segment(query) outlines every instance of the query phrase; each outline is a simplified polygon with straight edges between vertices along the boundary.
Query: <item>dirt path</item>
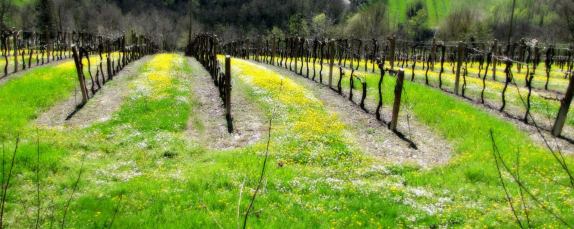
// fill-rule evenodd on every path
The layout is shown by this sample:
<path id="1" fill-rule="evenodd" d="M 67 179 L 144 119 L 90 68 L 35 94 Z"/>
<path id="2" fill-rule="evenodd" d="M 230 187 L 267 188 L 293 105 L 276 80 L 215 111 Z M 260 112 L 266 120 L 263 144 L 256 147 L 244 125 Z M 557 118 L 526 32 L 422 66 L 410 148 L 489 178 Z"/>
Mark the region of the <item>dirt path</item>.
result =
<path id="1" fill-rule="evenodd" d="M 348 126 L 349 130 L 361 149 L 375 156 L 383 157 L 389 161 L 407 163 L 415 163 L 425 167 L 445 164 L 450 160 L 452 149 L 448 141 L 417 121 L 415 116 L 409 115 L 409 120 L 407 123 L 407 115 L 403 108 L 399 116 L 399 120 L 397 128 L 399 133 L 395 133 L 387 128 L 387 124 L 391 119 L 392 108 L 387 103 L 381 110 L 381 117 L 383 122 L 377 120 L 374 114 L 377 104 L 374 100 L 367 98 L 366 103 L 366 107 L 369 112 L 364 111 L 357 105 L 360 100 L 361 93 L 360 90 L 354 90 L 353 102 L 349 101 L 348 96 L 348 91 L 343 92 L 344 96 L 342 96 L 327 87 L 311 80 L 295 74 L 283 68 L 275 67 L 268 65 L 264 65 L 269 68 L 291 78 L 296 82 L 313 91 L 316 97 L 322 100 L 325 107 L 329 112 L 338 114 L 340 120 Z M 334 74 L 333 82 L 337 82 L 338 78 L 338 74 Z M 325 83 L 328 80 L 323 79 Z"/>
<path id="2" fill-rule="evenodd" d="M 264 114 L 257 104 L 247 100 L 245 94 L 245 90 L 243 85 L 233 82 L 232 99 L 233 133 L 229 134 L 223 103 L 209 74 L 195 59 L 187 58 L 188 63 L 194 71 L 191 76 L 193 96 L 198 104 L 192 109 L 192 113 L 186 129 L 187 134 L 209 148 L 220 149 L 228 149 L 240 147 L 254 143 L 260 140 L 265 132 L 266 125 L 263 120 Z"/>
<path id="3" fill-rule="evenodd" d="M 60 102 L 49 110 L 38 117 L 36 121 L 37 125 L 41 126 L 56 127 L 64 127 L 87 126 L 95 122 L 100 122 L 108 120 L 111 116 L 113 112 L 119 108 L 125 99 L 129 91 L 128 89 L 129 83 L 139 75 L 139 68 L 150 60 L 153 56 L 147 56 L 128 65 L 114 77 L 112 81 L 108 81 L 94 97 L 89 100 L 87 104 L 80 109 L 76 110 L 77 105 L 81 103 L 81 94 L 78 86 L 68 100 Z"/>

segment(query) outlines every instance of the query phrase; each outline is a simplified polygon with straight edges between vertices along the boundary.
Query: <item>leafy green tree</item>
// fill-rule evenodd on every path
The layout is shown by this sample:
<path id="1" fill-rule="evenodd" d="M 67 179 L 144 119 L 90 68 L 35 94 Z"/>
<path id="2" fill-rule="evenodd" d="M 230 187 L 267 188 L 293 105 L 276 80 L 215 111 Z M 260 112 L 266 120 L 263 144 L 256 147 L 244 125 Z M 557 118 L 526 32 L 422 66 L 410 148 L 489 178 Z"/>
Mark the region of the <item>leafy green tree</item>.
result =
<path id="1" fill-rule="evenodd" d="M 324 37 L 327 31 L 327 29 L 331 23 L 330 24 L 330 19 L 323 13 L 318 15 L 313 18 L 311 26 L 313 33 L 314 36 L 317 37 Z"/>
<path id="2" fill-rule="evenodd" d="M 458 40 L 467 39 L 472 35 L 474 27 L 478 20 L 478 15 L 475 11 L 468 7 L 463 8 L 455 9 L 442 21 L 439 31 L 439 37 L 446 40 Z M 486 28 L 480 28 L 481 31 L 475 31 L 482 34 L 480 36 L 486 35 L 483 33 L 488 33 Z M 485 24 L 480 26 L 486 26 Z"/>
<path id="3" fill-rule="evenodd" d="M 49 33 L 50 31 L 50 37 L 53 38 L 55 37 L 57 33 L 55 24 L 54 13 L 54 5 L 52 1 L 50 0 L 39 0 L 36 6 L 36 9 L 38 13 L 38 18 L 37 23 L 38 29 L 40 29 L 44 33 L 47 26 Z"/>
<path id="4" fill-rule="evenodd" d="M 425 9 L 420 9 L 422 10 L 417 11 L 416 15 L 410 18 L 408 22 L 408 30 L 407 30 L 409 37 L 410 37 L 416 41 L 424 41 L 432 37 L 432 32 L 429 28 L 428 22 L 429 20 L 427 12 Z"/>
<path id="5" fill-rule="evenodd" d="M 485 41 L 490 39 L 491 33 L 490 29 L 487 23 L 483 21 L 478 21 L 473 28 L 472 32 L 474 37 L 479 41 Z"/>
<path id="6" fill-rule="evenodd" d="M 272 30 L 268 33 L 269 38 L 270 36 L 271 38 L 272 34 L 275 34 L 277 38 L 285 37 L 285 36 L 284 32 L 280 29 L 278 27 L 274 26 Z"/>
<path id="7" fill-rule="evenodd" d="M 7 28 L 6 22 L 12 15 L 16 10 L 17 9 L 13 1 L 14 0 L 0 0 L 0 28 Z"/>
<path id="8" fill-rule="evenodd" d="M 292 15 L 289 20 L 289 35 L 293 36 L 294 35 L 298 34 L 300 36 L 304 37 L 308 36 L 308 23 L 300 13 L 295 13 L 297 14 Z"/>

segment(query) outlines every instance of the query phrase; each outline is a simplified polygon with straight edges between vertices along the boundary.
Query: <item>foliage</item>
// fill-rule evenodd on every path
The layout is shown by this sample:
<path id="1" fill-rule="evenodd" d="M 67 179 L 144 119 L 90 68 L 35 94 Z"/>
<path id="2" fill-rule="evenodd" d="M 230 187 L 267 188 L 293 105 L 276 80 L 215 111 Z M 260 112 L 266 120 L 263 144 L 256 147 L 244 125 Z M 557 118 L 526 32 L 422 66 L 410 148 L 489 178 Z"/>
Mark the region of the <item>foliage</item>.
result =
<path id="1" fill-rule="evenodd" d="M 565 0 L 558 0 L 555 6 L 556 11 L 558 15 L 562 20 L 556 20 L 555 23 L 567 33 L 570 40 L 574 40 L 574 3 L 573 1 Z M 540 19 L 540 23 L 542 26 L 543 22 L 543 18 Z"/>
<path id="2" fill-rule="evenodd" d="M 52 1 L 53 0 L 38 0 L 36 7 L 37 12 L 38 10 L 37 28 L 38 28 L 43 32 L 47 29 L 50 33 L 50 38 L 55 38 L 57 34 L 56 27 L 56 22 L 53 15 L 54 15 L 54 5 Z"/>
<path id="3" fill-rule="evenodd" d="M 470 40 L 469 38 L 474 36 L 475 26 L 478 30 L 477 24 L 479 24 L 478 20 L 478 16 L 475 10 L 468 7 L 453 10 L 442 22 L 440 28 L 438 32 L 440 38 L 444 40 L 455 40 L 455 41 L 464 39 L 468 41 Z M 484 29 L 485 24 L 480 22 L 480 29 L 476 32 L 480 33 L 481 38 L 482 37 L 486 36 Z"/>
<path id="4" fill-rule="evenodd" d="M 289 35 L 292 36 L 298 35 L 302 37 L 307 37 L 309 33 L 308 28 L 308 24 L 306 20 L 300 13 L 296 13 L 289 18 Z"/>
<path id="5" fill-rule="evenodd" d="M 320 38 L 325 36 L 327 32 L 328 27 L 331 26 L 332 22 L 324 13 L 320 14 L 319 14 L 314 17 L 313 17 L 311 25 L 312 33 L 314 37 L 318 37 Z"/>
<path id="6" fill-rule="evenodd" d="M 273 29 L 269 32 L 268 36 L 272 36 L 270 35 L 275 34 L 277 38 L 278 37 L 285 37 L 285 35 L 283 31 L 277 27 L 273 27 Z"/>
<path id="7" fill-rule="evenodd" d="M 410 18 L 408 22 L 408 34 L 413 40 L 418 41 L 425 41 L 432 37 L 432 32 L 428 27 L 428 15 L 426 10 L 424 9 L 420 9 L 422 10 L 417 11 L 415 15 Z"/>
<path id="8" fill-rule="evenodd" d="M 16 2 L 13 1 L 15 0 L 0 0 L 0 29 L 4 29 L 7 28 L 5 21 L 10 20 L 13 15 L 13 14 L 16 10 Z"/>
<path id="9" fill-rule="evenodd" d="M 371 4 L 361 6 L 358 14 L 356 14 L 348 20 L 348 33 L 353 34 L 357 37 L 379 38 L 385 35 L 389 30 L 389 26 L 388 21 L 386 17 L 388 16 L 387 9 L 387 5 L 383 1 L 379 1 Z"/>

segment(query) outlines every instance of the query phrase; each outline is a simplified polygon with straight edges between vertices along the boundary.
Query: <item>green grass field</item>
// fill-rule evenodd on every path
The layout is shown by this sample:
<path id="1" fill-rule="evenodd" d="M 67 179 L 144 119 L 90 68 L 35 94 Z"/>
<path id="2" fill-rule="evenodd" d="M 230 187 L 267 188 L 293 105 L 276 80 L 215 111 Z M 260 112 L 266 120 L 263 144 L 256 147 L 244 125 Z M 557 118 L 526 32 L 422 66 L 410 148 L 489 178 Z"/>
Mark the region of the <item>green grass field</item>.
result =
<path id="1" fill-rule="evenodd" d="M 574 217 L 571 213 L 574 202 L 571 190 L 541 177 L 535 170 L 547 174 L 560 184 L 568 181 L 549 152 L 531 140 L 529 134 L 502 120 L 444 92 L 417 83 L 405 82 L 404 103 L 416 103 L 412 111 L 416 119 L 453 145 L 449 164 L 425 168 L 418 165 L 397 163 L 361 150 L 349 127 L 341 121 L 338 112 L 327 108 L 302 77 L 261 64 L 233 58 L 232 64 L 233 87 L 237 94 L 264 111 L 264 121 L 273 117 L 266 179 L 254 203 L 254 209 L 247 222 L 248 228 L 331 228 L 464 227 L 511 228 L 516 227 L 497 173 L 489 133 L 491 129 L 504 160 L 513 166 L 519 151 L 521 177 L 546 206 L 572 224 Z M 4 226 L 18 228 L 35 227 L 36 221 L 44 227 L 89 228 L 217 228 L 219 223 L 224 229 L 240 226 L 259 179 L 267 145 L 267 131 L 257 143 L 231 149 L 213 149 L 186 134 L 186 128 L 196 129 L 200 134 L 210 131 L 209 127 L 195 121 L 195 116 L 210 115 L 192 112 L 202 105 L 197 94 L 190 89 L 199 77 L 207 74 L 193 59 L 176 54 L 157 54 L 137 70 L 137 76 L 130 82 L 128 95 L 110 119 L 79 127 L 61 128 L 35 127 L 32 121 L 37 114 L 65 98 L 72 86 L 55 87 L 74 80 L 55 68 L 38 68 L 0 87 L 0 93 L 11 94 L 26 93 L 28 100 L 13 98 L 33 105 L 29 112 L 3 122 L 4 130 L 10 132 L 4 136 L 3 158 L 9 165 L 16 142 L 14 131 L 21 130 L 20 142 L 6 201 Z M 564 226 L 530 200 L 526 206 L 515 205 L 522 220 L 527 219 L 522 210 L 528 208 L 531 227 L 547 228 Z M 386 77 L 383 85 L 385 106 L 392 103 L 395 77 Z M 507 173 L 503 175 L 515 203 L 520 198 L 518 190 Z M 365 73 L 370 98 L 374 98 L 377 77 Z M 48 98 L 16 89 L 30 85 L 41 88 L 41 93 L 53 95 Z M 38 79 L 38 72 L 52 77 Z M 349 83 L 347 78 L 342 84 L 347 91 Z M 571 165 L 573 157 L 567 156 L 565 160 Z M 36 216 L 40 199 L 40 218 Z M 10 105 L 9 110 L 17 110 L 17 105 Z M 8 174 L 8 166 L 3 169 L 3 176 Z"/>
<path id="2" fill-rule="evenodd" d="M 410 7 L 412 5 L 418 2 L 421 2 L 428 14 L 430 27 L 437 27 L 441 19 L 445 18 L 451 10 L 461 7 L 469 7 L 483 15 L 490 15 L 493 6 L 504 4 L 499 1 L 493 0 L 471 0 L 465 1 L 443 0 L 387 0 L 388 6 L 388 12 L 395 26 L 399 23 L 405 23 L 407 19 L 407 11 Z M 528 9 L 527 2 L 519 0 L 516 2 L 519 13 L 521 9 Z M 510 5 L 513 2 L 509 2 Z"/>

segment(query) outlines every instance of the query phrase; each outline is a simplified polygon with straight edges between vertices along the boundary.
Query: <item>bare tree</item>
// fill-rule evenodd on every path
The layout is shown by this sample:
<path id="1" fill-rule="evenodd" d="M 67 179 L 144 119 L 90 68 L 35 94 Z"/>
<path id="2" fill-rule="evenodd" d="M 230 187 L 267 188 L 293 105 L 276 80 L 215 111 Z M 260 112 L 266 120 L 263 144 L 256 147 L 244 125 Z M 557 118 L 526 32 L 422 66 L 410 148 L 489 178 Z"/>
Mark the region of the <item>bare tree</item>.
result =
<path id="1" fill-rule="evenodd" d="M 75 1 L 71 0 L 53 0 L 55 12 L 55 17 L 53 17 L 57 20 L 55 22 L 57 27 L 59 31 L 64 31 L 71 30 L 75 29 L 75 26 L 73 18 L 73 12 L 75 12 L 69 9 L 77 8 L 79 6 L 78 5 Z"/>
<path id="2" fill-rule="evenodd" d="M 464 38 L 468 35 L 472 33 L 473 28 L 479 17 L 478 13 L 470 8 L 466 7 L 452 11 L 443 21 L 438 32 L 440 38 L 447 40 L 459 40 Z"/>
<path id="3" fill-rule="evenodd" d="M 555 20 L 556 25 L 561 28 L 568 32 L 568 35 L 571 40 L 574 40 L 574 0 L 556 0 L 554 6 L 555 6 L 555 10 L 556 12 L 559 16 L 557 20 Z"/>

